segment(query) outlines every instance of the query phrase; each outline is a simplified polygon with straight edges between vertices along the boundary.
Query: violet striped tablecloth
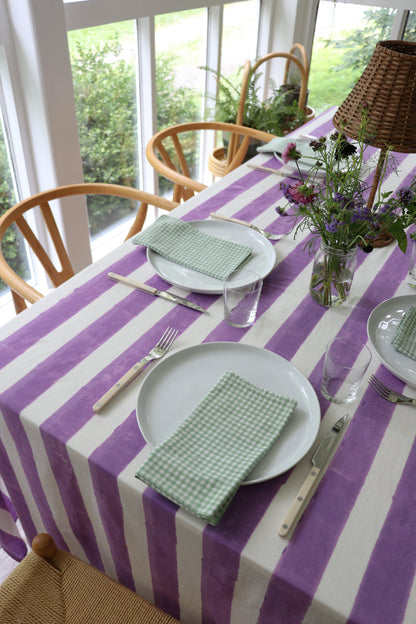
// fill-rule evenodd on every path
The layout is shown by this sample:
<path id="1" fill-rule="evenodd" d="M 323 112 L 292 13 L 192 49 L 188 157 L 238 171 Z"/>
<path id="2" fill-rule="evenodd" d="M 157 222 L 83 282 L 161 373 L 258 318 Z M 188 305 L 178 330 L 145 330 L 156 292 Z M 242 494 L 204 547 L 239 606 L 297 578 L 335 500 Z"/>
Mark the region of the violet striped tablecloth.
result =
<path id="1" fill-rule="evenodd" d="M 11 527 L 17 515 L 29 540 L 40 531 L 50 532 L 58 543 L 151 600 L 186 624 L 414 624 L 416 620 L 416 414 L 411 407 L 397 407 L 384 401 L 364 382 L 357 401 L 348 410 L 352 418 L 344 437 L 307 510 L 289 541 L 278 536 L 278 529 L 308 471 L 313 449 L 330 426 L 347 411 L 324 400 L 319 391 L 326 341 L 341 333 L 366 339 L 366 323 L 371 310 L 382 301 L 399 294 L 411 294 L 404 282 L 409 260 L 394 244 L 366 255 L 361 250 L 349 302 L 330 311 L 316 304 L 308 294 L 312 259 L 304 249 L 305 239 L 288 236 L 275 244 L 277 265 L 265 280 L 256 323 L 246 330 L 229 327 L 223 320 L 221 296 L 191 293 L 188 298 L 210 310 L 207 316 L 133 290 L 107 279 L 110 270 L 162 289 L 171 288 L 151 268 L 144 249 L 129 242 L 79 274 L 0 330 L 0 476 L 6 486 L 0 504 L 0 543 L 18 558 L 22 556 L 22 543 Z M 137 426 L 135 410 L 138 391 L 148 371 L 135 380 L 102 415 L 94 415 L 92 405 L 135 362 L 153 346 L 167 325 L 179 328 L 178 349 L 206 342 L 228 341 L 259 346 L 285 357 L 310 380 L 321 402 L 322 424 L 315 445 L 303 460 L 287 473 L 265 482 L 241 487 L 218 526 L 210 526 L 168 501 L 133 476 L 149 450 Z M 278 201 L 283 205 L 279 177 L 243 166 L 176 210 L 175 215 L 186 220 L 205 219 L 214 211 L 253 222 L 274 232 L 287 232 L 288 222 L 274 211 Z M 401 171 L 386 182 L 393 189 L 408 179 L 416 165 L 415 156 L 400 155 Z M 384 368 L 375 354 L 369 369 L 400 392 L 405 385 Z M 319 136 L 332 128 L 330 111 L 309 123 L 302 131 Z M 257 163 L 273 164 L 270 153 L 256 156 Z"/>

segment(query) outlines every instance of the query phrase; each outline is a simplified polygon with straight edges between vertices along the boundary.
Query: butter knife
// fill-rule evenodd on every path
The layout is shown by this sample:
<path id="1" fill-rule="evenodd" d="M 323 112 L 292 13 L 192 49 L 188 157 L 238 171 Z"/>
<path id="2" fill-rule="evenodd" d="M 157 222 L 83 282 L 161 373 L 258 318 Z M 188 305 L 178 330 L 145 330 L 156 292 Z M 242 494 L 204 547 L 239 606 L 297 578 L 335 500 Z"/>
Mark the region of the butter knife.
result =
<path id="1" fill-rule="evenodd" d="M 285 235 L 277 234 L 273 234 L 251 223 L 246 222 L 232 217 L 228 217 L 219 213 L 211 213 L 209 217 L 216 219 L 238 224 L 253 229 L 261 234 L 270 240 L 279 240 Z"/>
<path id="2" fill-rule="evenodd" d="M 163 291 L 158 290 L 155 288 L 114 273 L 108 273 L 108 277 L 113 280 L 122 283 L 139 290 L 163 298 L 167 300 L 190 308 L 202 313 L 208 313 L 208 311 L 196 304 L 178 295 Z"/>
<path id="3" fill-rule="evenodd" d="M 313 466 L 298 493 L 288 513 L 279 530 L 279 536 L 286 536 L 294 524 L 295 520 L 299 520 L 306 506 L 304 503 L 316 480 L 327 460 L 333 448 L 339 434 L 342 430 L 348 419 L 348 414 L 338 420 L 324 437 L 312 458 L 312 462 Z"/>

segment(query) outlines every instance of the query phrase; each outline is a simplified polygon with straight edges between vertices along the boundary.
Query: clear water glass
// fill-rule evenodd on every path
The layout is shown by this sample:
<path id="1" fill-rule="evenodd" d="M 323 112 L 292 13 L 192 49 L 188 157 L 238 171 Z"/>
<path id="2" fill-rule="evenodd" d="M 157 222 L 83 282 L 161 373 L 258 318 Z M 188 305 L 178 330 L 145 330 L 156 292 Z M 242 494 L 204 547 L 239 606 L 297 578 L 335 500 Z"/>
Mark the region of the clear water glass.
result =
<path id="1" fill-rule="evenodd" d="M 357 393 L 371 360 L 371 350 L 361 341 L 348 336 L 336 338 L 327 345 L 325 355 L 323 372 L 321 386 L 322 395 L 329 401 L 339 404 L 347 404 L 353 402 L 356 398 Z"/>
<path id="2" fill-rule="evenodd" d="M 224 317 L 227 323 L 235 327 L 244 328 L 249 326 L 254 323 L 256 317 L 258 304 L 261 292 L 263 282 L 261 277 L 253 271 L 246 269 L 239 269 L 231 274 L 228 279 L 224 280 L 223 287 Z"/>

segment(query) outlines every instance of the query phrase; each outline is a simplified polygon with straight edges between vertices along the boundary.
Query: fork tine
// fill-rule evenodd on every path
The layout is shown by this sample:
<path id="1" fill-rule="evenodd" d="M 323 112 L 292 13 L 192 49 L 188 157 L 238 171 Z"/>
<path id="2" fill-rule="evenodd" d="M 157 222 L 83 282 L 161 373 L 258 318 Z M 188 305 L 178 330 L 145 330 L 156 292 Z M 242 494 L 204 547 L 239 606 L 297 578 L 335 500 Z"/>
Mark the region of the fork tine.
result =
<path id="1" fill-rule="evenodd" d="M 160 338 L 158 342 L 156 343 L 155 348 L 157 347 L 161 347 L 161 345 L 167 334 L 167 333 L 172 329 L 168 327 L 164 332 L 162 336 Z"/>
<path id="2" fill-rule="evenodd" d="M 369 381 L 369 385 L 380 394 L 383 398 L 387 397 L 390 392 L 390 389 L 389 389 L 377 378 L 373 375 L 371 375 Z"/>
<path id="3" fill-rule="evenodd" d="M 169 349 L 176 337 L 178 333 L 178 330 L 173 328 L 168 328 L 165 332 L 160 342 L 157 346 L 163 350 L 165 350 Z"/>

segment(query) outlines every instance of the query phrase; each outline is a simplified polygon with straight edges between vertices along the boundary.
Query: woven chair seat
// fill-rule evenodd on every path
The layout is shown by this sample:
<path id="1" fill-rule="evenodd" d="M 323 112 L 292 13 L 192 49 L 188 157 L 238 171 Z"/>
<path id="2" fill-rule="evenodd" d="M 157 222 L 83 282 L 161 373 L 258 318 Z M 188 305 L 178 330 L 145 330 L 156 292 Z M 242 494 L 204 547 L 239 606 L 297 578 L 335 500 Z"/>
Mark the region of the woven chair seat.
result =
<path id="1" fill-rule="evenodd" d="M 32 551 L 28 553 L 0 587 L 0 624 L 179 624 L 177 620 L 152 604 L 140 596 L 76 557 L 58 549 L 48 560 Z"/>

